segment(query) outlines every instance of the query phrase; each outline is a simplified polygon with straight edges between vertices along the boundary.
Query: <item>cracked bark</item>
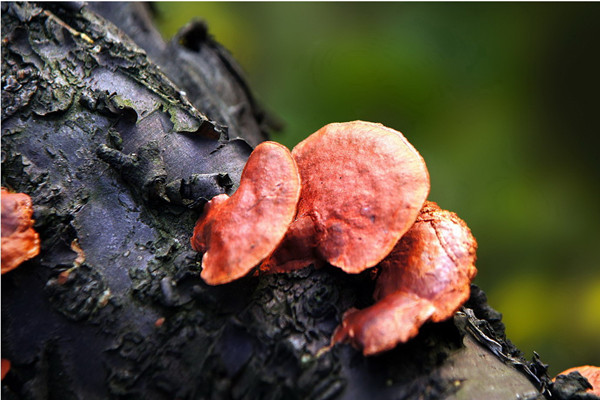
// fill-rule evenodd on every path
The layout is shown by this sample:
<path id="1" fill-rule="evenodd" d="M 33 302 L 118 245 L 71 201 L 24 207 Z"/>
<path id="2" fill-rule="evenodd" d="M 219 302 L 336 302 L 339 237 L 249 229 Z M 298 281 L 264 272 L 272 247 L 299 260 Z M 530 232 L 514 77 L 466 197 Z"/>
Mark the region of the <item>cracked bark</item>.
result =
<path id="1" fill-rule="evenodd" d="M 350 276 L 330 267 L 256 278 L 251 276 L 221 287 L 208 287 L 199 277 L 199 255 L 190 249 L 189 238 L 203 203 L 218 193 L 233 193 L 250 150 L 276 125 L 254 100 L 235 62 L 207 33 L 206 26 L 198 21 L 187 26 L 171 41 L 165 44 L 153 27 L 148 10 L 140 3 L 2 3 L 2 185 L 28 194 L 33 198 L 36 224 L 42 243 L 41 255 L 2 277 L 2 357 L 10 359 L 13 367 L 2 383 L 2 395 L 8 398 L 103 399 L 107 398 L 182 399 L 260 399 L 514 398 L 518 394 L 537 398 L 547 381 L 542 363 L 525 361 L 504 337 L 499 315 L 487 306 L 484 295 L 476 288 L 467 309 L 448 322 L 426 325 L 416 339 L 380 356 L 368 358 L 342 344 L 319 356 L 346 308 L 369 305 L 373 287 L 368 274 Z"/>

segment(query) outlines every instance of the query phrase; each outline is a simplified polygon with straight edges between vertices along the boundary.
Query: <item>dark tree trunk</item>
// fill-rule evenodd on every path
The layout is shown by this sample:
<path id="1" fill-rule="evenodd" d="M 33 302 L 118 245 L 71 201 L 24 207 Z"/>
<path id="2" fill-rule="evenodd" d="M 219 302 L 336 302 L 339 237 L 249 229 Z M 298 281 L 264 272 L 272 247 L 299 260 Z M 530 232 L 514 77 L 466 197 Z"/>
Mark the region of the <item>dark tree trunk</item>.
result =
<path id="1" fill-rule="evenodd" d="M 70 399 L 138 398 L 143 399 L 351 399 L 524 398 L 542 398 L 548 382 L 542 363 L 524 361 L 504 336 L 499 314 L 488 307 L 482 292 L 475 287 L 469 304 L 450 321 L 426 325 L 417 338 L 381 356 L 367 358 L 344 344 L 317 356 L 318 350 L 326 346 L 344 310 L 369 304 L 372 288 L 368 274 L 349 276 L 333 268 L 262 277 L 250 276 L 228 285 L 209 287 L 199 278 L 199 255 L 191 250 L 188 239 L 204 202 L 219 193 L 234 191 L 251 148 L 266 138 L 273 124 L 256 104 L 233 59 L 207 34 L 206 27 L 197 21 L 184 28 L 174 40 L 165 44 L 153 27 L 143 4 L 2 3 L 2 185 L 32 196 L 37 229 L 42 238 L 42 254 L 2 277 L 2 356 L 13 364 L 1 387 L 5 398 Z"/>

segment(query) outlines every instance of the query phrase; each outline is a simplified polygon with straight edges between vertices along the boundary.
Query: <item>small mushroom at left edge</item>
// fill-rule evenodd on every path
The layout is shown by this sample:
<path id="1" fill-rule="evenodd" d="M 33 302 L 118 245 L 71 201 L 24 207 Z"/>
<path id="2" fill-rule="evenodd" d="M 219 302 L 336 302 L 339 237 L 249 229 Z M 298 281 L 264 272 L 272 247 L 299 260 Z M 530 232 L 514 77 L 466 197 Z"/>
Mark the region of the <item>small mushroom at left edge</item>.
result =
<path id="1" fill-rule="evenodd" d="M 39 254 L 40 250 L 40 239 L 38 234 L 33 228 L 34 221 L 32 218 L 33 210 L 31 198 L 27 194 L 21 193 L 13 193 L 2 187 L 1 193 L 1 273 L 3 274 L 12 270 L 19 266 L 23 262 L 32 258 Z"/>

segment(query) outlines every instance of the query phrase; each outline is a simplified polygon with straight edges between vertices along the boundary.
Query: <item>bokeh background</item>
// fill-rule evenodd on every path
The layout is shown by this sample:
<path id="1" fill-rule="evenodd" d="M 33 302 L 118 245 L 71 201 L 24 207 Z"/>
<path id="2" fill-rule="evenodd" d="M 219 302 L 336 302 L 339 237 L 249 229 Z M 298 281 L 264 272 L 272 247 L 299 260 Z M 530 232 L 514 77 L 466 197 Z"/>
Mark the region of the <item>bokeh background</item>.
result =
<path id="1" fill-rule="evenodd" d="M 359 119 L 380 122 L 403 132 L 425 158 L 431 175 L 431 199 L 465 219 L 479 241 L 477 283 L 487 292 L 490 304 L 504 314 L 508 337 L 530 357 L 536 350 L 554 374 L 575 365 L 600 363 L 600 100 L 600 3 L 170 3 L 154 3 L 160 28 L 167 39 L 194 16 L 206 20 L 213 36 L 228 48 L 242 66 L 258 99 L 286 124 L 283 131 L 272 138 L 291 147 L 326 123 Z"/>

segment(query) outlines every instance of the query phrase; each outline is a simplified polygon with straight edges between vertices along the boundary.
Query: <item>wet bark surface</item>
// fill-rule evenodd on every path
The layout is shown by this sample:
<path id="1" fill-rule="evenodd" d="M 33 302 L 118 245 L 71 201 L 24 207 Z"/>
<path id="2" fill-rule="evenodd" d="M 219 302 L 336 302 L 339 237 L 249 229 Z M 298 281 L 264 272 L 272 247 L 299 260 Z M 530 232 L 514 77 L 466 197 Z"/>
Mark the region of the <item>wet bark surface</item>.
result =
<path id="1" fill-rule="evenodd" d="M 187 25 L 173 41 L 165 44 L 151 25 L 148 11 L 140 4 L 2 3 L 2 185 L 33 197 L 35 226 L 41 237 L 41 254 L 2 277 L 2 357 L 11 360 L 12 368 L 2 383 L 2 397 L 34 399 L 175 399 L 348 399 L 529 398 L 586 398 L 575 384 L 561 394 L 550 384 L 540 361 L 527 362 L 505 337 L 500 315 L 488 306 L 483 293 L 474 286 L 468 304 L 450 321 L 425 325 L 418 337 L 380 356 L 366 358 L 345 344 L 322 353 L 346 309 L 372 303 L 373 282 L 370 274 L 349 275 L 330 267 L 259 277 L 249 276 L 227 285 L 212 287 L 200 280 L 200 255 L 192 251 L 188 240 L 204 203 L 217 194 L 234 192 L 248 154 L 256 144 L 266 139 L 273 122 L 255 102 L 234 61 L 207 33 L 204 23 Z"/>

